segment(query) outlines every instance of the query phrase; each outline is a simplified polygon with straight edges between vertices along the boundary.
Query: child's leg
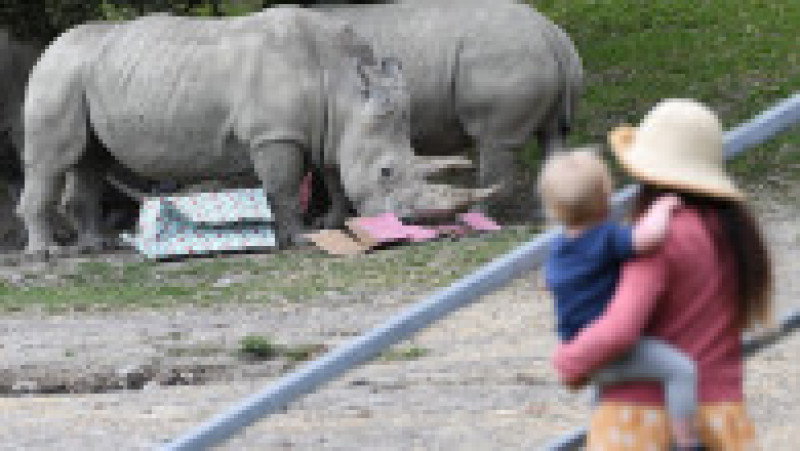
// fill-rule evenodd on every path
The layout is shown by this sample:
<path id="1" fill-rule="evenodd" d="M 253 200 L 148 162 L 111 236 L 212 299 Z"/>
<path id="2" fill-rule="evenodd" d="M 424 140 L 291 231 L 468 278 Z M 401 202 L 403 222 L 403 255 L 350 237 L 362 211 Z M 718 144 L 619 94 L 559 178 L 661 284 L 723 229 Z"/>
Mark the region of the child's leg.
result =
<path id="1" fill-rule="evenodd" d="M 698 440 L 693 423 L 697 410 L 697 377 L 696 366 L 693 360 L 672 346 L 660 340 L 646 337 L 640 340 L 624 358 L 601 369 L 593 375 L 593 381 L 601 385 L 639 379 L 654 379 L 662 382 L 665 388 L 667 403 L 667 409 L 670 415 L 676 440 L 681 445 L 689 444 Z"/>

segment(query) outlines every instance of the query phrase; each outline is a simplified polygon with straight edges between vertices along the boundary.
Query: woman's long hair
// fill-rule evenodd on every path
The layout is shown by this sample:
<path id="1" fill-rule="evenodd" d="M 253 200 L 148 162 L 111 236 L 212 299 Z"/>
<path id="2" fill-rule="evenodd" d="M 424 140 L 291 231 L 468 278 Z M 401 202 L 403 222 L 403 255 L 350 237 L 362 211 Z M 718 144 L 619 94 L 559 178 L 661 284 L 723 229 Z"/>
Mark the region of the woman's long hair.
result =
<path id="1" fill-rule="evenodd" d="M 640 216 L 656 198 L 668 191 L 679 194 L 684 204 L 698 209 L 704 221 L 710 221 L 715 215 L 723 233 L 715 233 L 714 239 L 717 246 L 729 246 L 733 253 L 736 262 L 737 300 L 737 311 L 740 325 L 746 328 L 758 323 L 765 325 L 770 324 L 771 318 L 772 283 L 772 269 L 770 255 L 757 222 L 747 207 L 743 202 L 660 188 L 652 185 L 643 184 L 634 211 L 635 216 Z M 708 230 L 720 230 L 709 225 Z"/>

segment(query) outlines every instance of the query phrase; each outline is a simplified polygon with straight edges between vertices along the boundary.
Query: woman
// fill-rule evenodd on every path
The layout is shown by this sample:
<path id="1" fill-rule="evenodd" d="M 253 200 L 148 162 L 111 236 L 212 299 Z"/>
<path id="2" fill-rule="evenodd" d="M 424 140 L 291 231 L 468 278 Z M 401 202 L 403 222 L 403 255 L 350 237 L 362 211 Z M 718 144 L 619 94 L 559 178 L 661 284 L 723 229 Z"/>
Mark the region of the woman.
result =
<path id="1" fill-rule="evenodd" d="M 637 211 L 641 212 L 660 194 L 671 192 L 681 196 L 683 205 L 674 215 L 666 241 L 659 250 L 625 264 L 615 296 L 602 317 L 581 331 L 573 340 L 559 345 L 553 362 L 562 379 L 569 385 L 579 386 L 592 371 L 627 351 L 641 335 L 658 337 L 672 344 L 694 359 L 698 366 L 699 428 L 702 440 L 709 449 L 732 451 L 755 447 L 754 431 L 743 404 L 741 336 L 743 329 L 757 322 L 768 322 L 770 314 L 771 270 L 768 252 L 755 221 L 746 208 L 743 195 L 725 172 L 722 154 L 722 127 L 716 115 L 703 105 L 691 100 L 672 99 L 661 102 L 648 113 L 638 128 L 620 127 L 609 135 L 612 149 L 625 169 L 642 182 Z M 662 389 L 658 384 L 644 381 L 607 386 L 601 395 L 601 402 L 592 417 L 589 436 L 589 449 L 663 450 L 669 447 L 669 434 L 663 407 Z"/>

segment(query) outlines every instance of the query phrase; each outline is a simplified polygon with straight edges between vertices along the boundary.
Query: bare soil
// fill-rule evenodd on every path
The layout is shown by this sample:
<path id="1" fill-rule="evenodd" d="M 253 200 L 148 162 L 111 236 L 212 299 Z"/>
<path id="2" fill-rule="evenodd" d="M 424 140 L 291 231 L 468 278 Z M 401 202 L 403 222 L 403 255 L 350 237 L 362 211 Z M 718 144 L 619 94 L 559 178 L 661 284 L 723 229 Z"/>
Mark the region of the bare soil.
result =
<path id="1" fill-rule="evenodd" d="M 129 311 L 51 313 L 29 310 L 4 314 L 0 320 L 0 449 L 149 449 L 184 432 L 263 387 L 295 365 L 286 358 L 262 362 L 245 361 L 236 352 L 240 338 L 252 334 L 271 336 L 285 346 L 322 345 L 331 348 L 369 329 L 421 297 L 420 293 L 404 292 L 366 293 L 355 298 L 330 295 L 301 303 L 275 303 L 267 305 L 225 305 Z M 405 358 L 403 351 L 364 366 L 292 404 L 286 412 L 263 420 L 229 442 L 224 449 L 381 450 L 432 449 L 530 449 L 588 422 L 586 395 L 568 392 L 558 385 L 548 362 L 554 344 L 551 301 L 541 286 L 539 274 L 533 274 L 438 323 L 399 348 L 423 350 L 422 355 Z M 792 436 L 800 414 L 800 335 L 795 335 L 750 360 L 747 372 L 747 398 L 764 450 L 796 450 Z M 800 307 L 800 184 L 770 182 L 769 186 L 753 185 L 750 190 L 775 255 L 778 312 Z M 13 267 L 0 268 L 7 277 Z"/>

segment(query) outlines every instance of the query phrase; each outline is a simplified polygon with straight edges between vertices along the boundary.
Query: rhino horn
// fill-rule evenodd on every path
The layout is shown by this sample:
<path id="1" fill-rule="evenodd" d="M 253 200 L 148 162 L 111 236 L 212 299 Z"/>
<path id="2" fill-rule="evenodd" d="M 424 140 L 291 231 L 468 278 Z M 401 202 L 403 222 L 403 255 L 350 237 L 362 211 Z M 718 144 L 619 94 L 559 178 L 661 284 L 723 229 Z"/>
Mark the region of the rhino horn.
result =
<path id="1" fill-rule="evenodd" d="M 499 183 L 487 188 L 480 188 L 476 189 L 448 187 L 447 190 L 451 192 L 453 203 L 459 206 L 467 206 L 475 203 L 484 201 L 498 194 L 502 189 L 502 184 Z"/>
<path id="2" fill-rule="evenodd" d="M 436 158 L 416 157 L 416 166 L 419 172 L 424 176 L 435 174 L 443 171 L 447 169 L 473 169 L 474 165 L 471 160 L 460 156 L 456 156 L 452 157 L 442 157 Z"/>
<path id="3" fill-rule="evenodd" d="M 497 183 L 487 188 L 469 190 L 472 197 L 471 202 L 481 202 L 485 200 L 489 199 L 497 195 L 502 192 L 503 188 L 503 183 Z"/>
<path id="4" fill-rule="evenodd" d="M 481 189 L 459 188 L 441 184 L 427 184 L 425 194 L 418 198 L 416 211 L 418 216 L 425 217 L 432 217 L 445 216 L 468 208 L 474 204 L 486 200 L 500 192 L 502 187 L 499 183 L 491 187 Z"/>

